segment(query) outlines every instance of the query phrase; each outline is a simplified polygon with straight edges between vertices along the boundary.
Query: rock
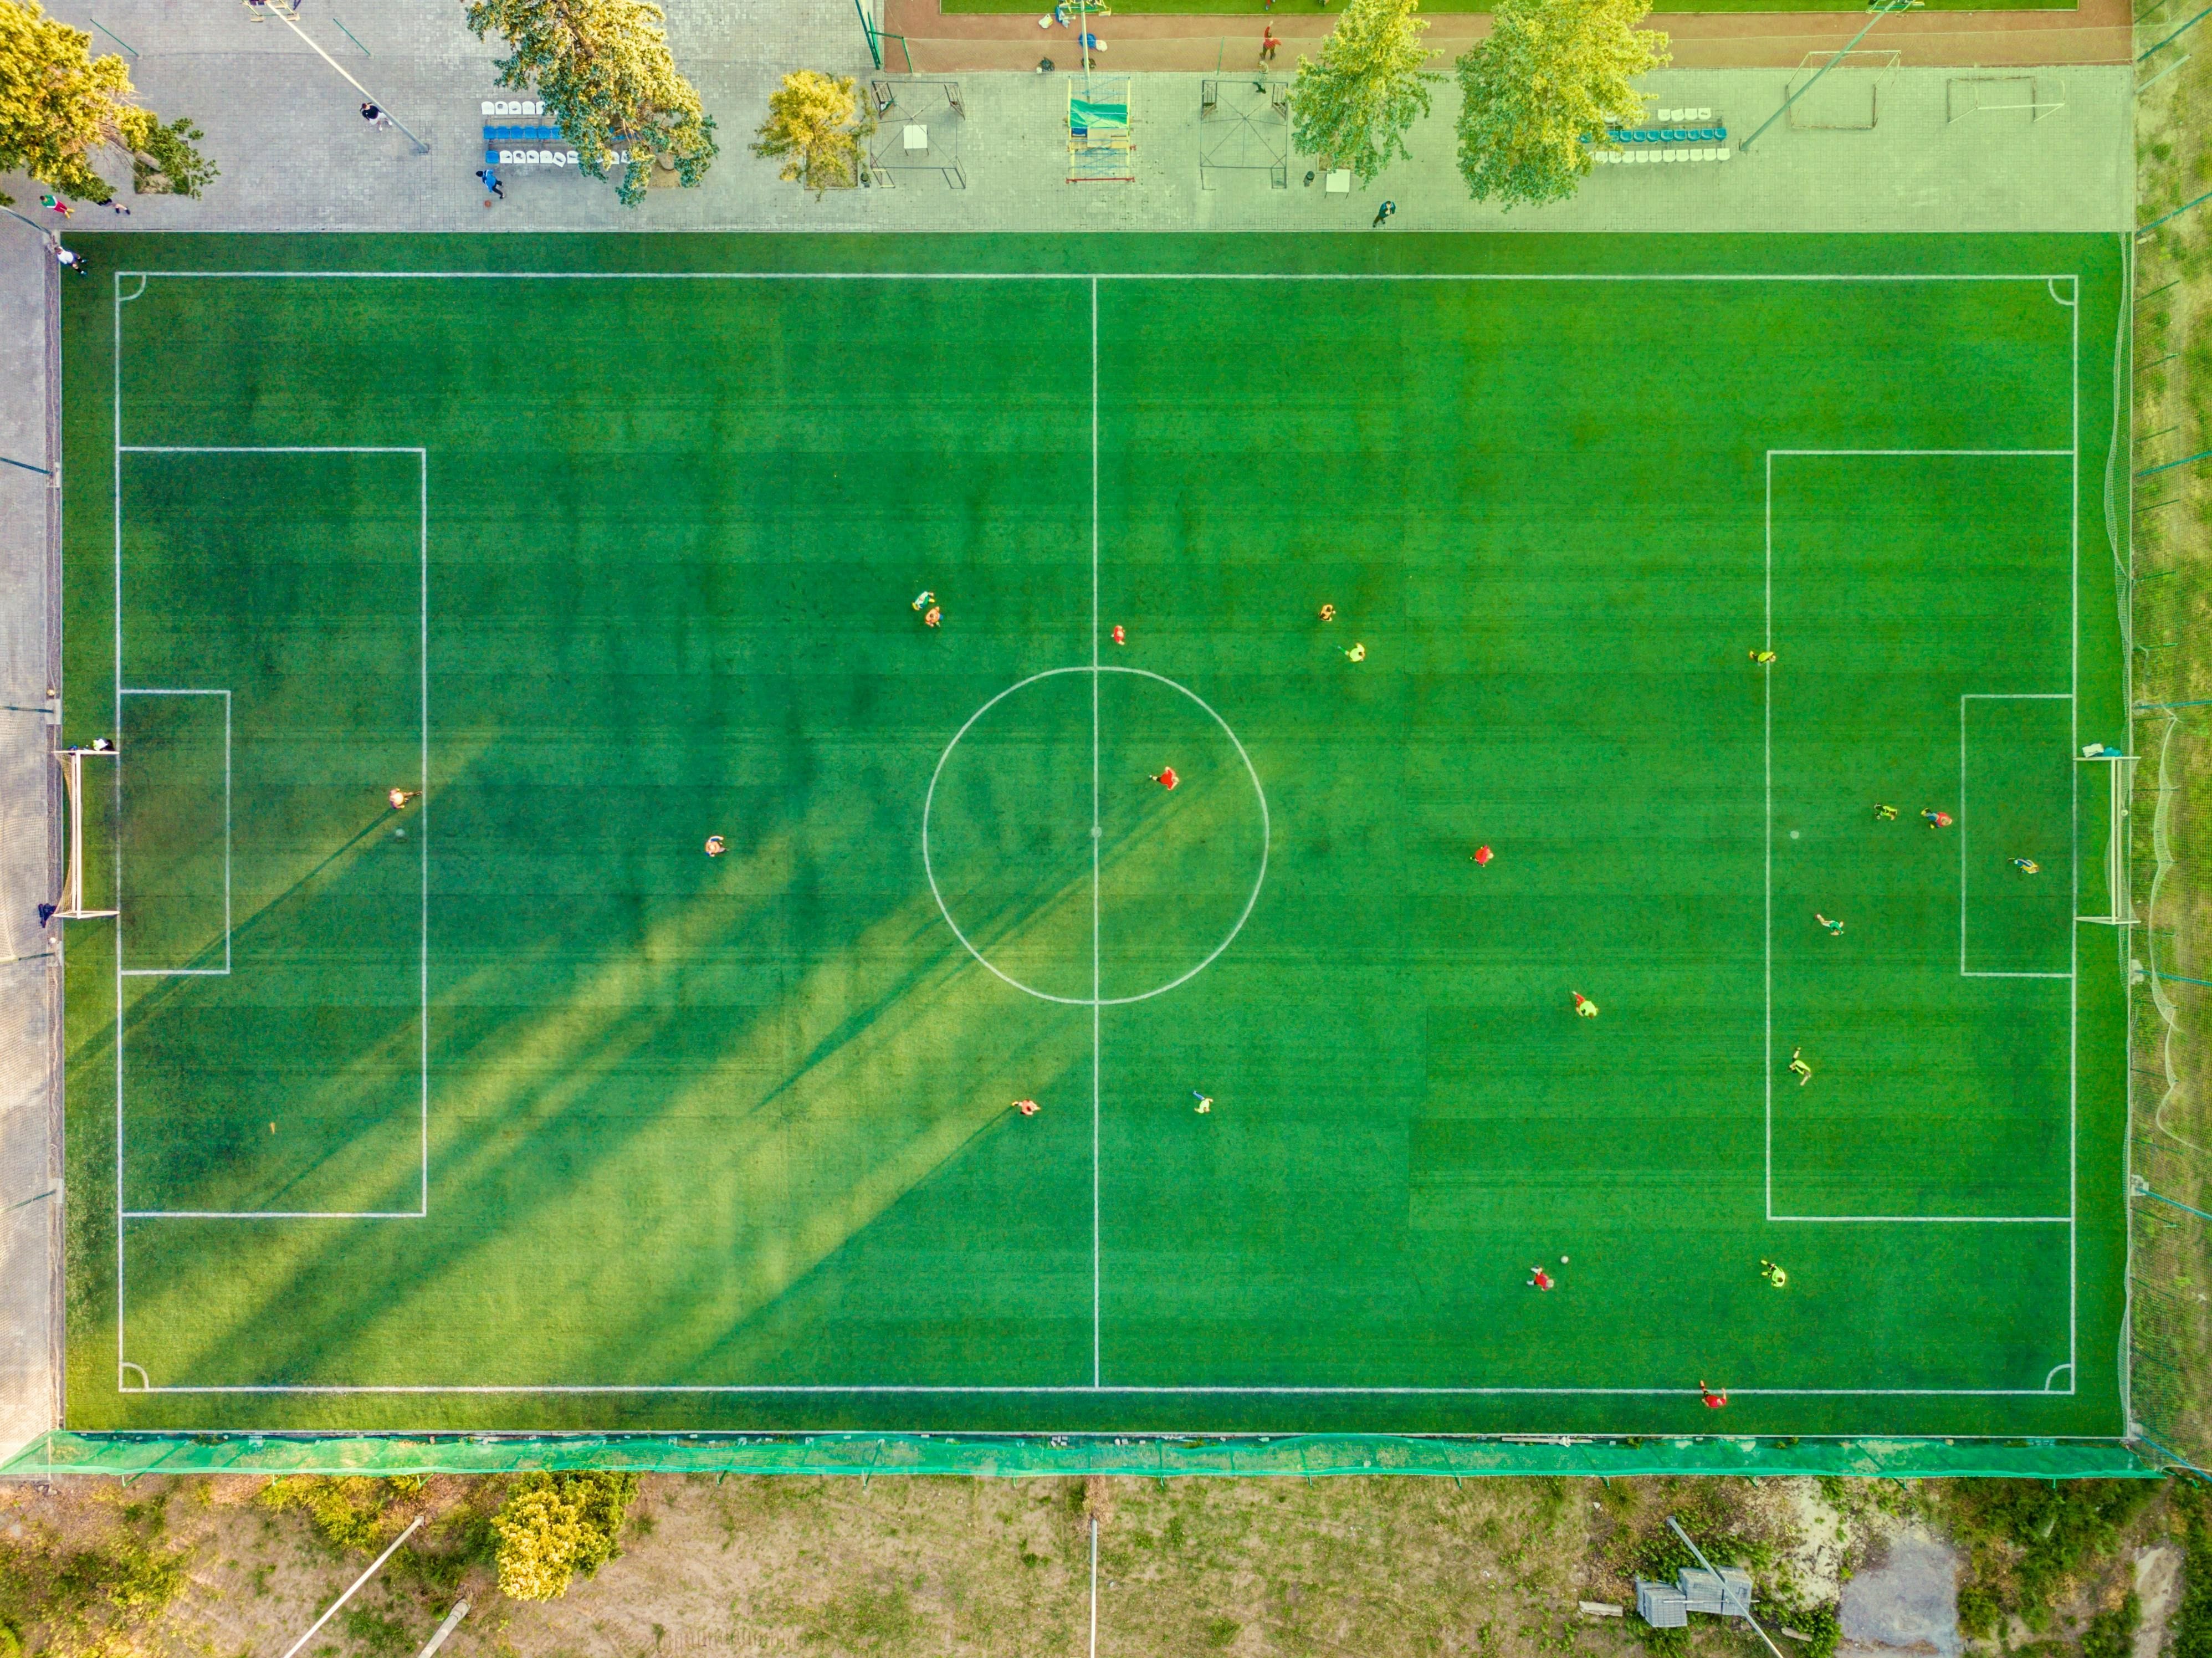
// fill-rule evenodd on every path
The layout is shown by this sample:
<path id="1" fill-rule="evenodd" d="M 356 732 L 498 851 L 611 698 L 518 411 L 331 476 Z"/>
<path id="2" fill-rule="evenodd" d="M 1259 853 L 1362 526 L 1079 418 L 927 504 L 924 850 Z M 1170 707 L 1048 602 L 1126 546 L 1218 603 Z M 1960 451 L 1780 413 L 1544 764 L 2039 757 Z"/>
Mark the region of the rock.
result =
<path id="1" fill-rule="evenodd" d="M 1577 1606 L 1583 1614 L 1591 1617 L 1620 1619 L 1625 1616 L 1625 1607 L 1620 1605 L 1582 1600 Z"/>

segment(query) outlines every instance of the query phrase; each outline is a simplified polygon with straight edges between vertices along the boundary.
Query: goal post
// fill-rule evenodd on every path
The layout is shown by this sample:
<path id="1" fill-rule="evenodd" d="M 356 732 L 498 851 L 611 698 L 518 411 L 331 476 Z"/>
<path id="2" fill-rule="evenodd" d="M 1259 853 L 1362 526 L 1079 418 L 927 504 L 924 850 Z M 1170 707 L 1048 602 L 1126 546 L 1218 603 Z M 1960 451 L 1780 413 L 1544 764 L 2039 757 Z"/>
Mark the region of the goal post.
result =
<path id="1" fill-rule="evenodd" d="M 82 762 L 88 757 L 114 759 L 118 751 L 112 745 L 105 744 L 88 749 L 70 748 L 54 751 L 54 756 L 61 769 L 66 801 L 67 825 L 67 849 L 61 891 L 54 903 L 46 910 L 46 919 L 78 920 L 114 917 L 118 912 L 114 909 L 88 909 L 83 903 L 83 795 Z"/>

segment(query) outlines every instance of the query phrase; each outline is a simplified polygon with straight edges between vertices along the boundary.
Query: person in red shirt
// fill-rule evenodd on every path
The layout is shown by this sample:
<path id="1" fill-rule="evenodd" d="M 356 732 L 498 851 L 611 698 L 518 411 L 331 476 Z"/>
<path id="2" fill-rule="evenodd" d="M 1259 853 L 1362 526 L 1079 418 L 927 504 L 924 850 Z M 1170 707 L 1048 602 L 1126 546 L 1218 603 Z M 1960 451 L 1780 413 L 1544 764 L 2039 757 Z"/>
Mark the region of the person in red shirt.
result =
<path id="1" fill-rule="evenodd" d="M 1111 638 L 1114 643 L 1119 646 L 1126 644 L 1126 635 L 1124 627 L 1117 623 L 1111 630 Z"/>
<path id="2" fill-rule="evenodd" d="M 1709 1409 L 1717 1409 L 1724 1407 L 1729 1403 L 1725 1388 L 1715 1394 L 1701 1378 L 1698 1387 L 1703 1404 Z"/>
<path id="3" fill-rule="evenodd" d="M 1530 1286 L 1547 1292 L 1554 1287 L 1554 1282 L 1540 1266 L 1531 1266 Z"/>
<path id="4" fill-rule="evenodd" d="M 1170 792 L 1177 786 L 1181 780 L 1171 766 L 1164 767 L 1162 773 L 1154 775 L 1150 779 Z"/>
<path id="5" fill-rule="evenodd" d="M 1920 814 L 1932 829 L 1951 827 L 1953 820 L 1949 814 L 1938 809 L 1924 808 Z"/>
<path id="6" fill-rule="evenodd" d="M 1486 865 L 1493 859 L 1494 854 L 1491 847 L 1486 843 L 1478 847 L 1473 855 L 1473 859 L 1480 865 Z"/>
<path id="7" fill-rule="evenodd" d="M 1030 1117 L 1038 1114 L 1040 1108 L 1036 1101 L 1031 1099 L 1024 1099 L 1013 1102 L 1015 1109 L 1025 1117 Z"/>

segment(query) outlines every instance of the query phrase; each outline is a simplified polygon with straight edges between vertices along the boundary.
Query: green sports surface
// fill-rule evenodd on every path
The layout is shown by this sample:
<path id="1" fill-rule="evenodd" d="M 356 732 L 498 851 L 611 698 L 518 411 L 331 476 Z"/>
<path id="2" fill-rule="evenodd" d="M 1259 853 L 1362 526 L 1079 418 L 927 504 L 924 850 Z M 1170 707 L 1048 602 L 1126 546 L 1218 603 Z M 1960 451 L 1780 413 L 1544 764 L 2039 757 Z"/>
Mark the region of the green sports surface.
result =
<path id="1" fill-rule="evenodd" d="M 2126 975 L 2106 890 L 2112 768 L 2076 756 L 2126 731 L 2107 501 L 2124 246 L 2116 237 L 192 238 L 82 238 L 97 278 L 64 295 L 67 739 L 114 736 L 120 755 L 87 759 L 86 900 L 121 912 L 69 932 L 70 1426 L 81 1429 L 835 1429 L 2110 1436 L 2121 1433 Z"/>

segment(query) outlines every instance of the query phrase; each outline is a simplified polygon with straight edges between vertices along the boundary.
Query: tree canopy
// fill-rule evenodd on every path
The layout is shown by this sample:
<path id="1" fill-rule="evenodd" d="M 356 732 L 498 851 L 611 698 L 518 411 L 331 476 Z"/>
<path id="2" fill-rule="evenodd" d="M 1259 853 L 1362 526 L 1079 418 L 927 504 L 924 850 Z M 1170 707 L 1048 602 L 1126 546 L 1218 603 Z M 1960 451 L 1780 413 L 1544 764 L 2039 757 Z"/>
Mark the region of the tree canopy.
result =
<path id="1" fill-rule="evenodd" d="M 573 1473 L 534 1472 L 523 1475 L 491 1523 L 498 1537 L 497 1574 L 501 1591 L 517 1600 L 548 1600 L 562 1597 L 575 1572 L 588 1576 L 621 1552 L 617 1543 L 629 1507 L 638 1491 L 638 1477 L 629 1473 L 587 1472 Z"/>
<path id="2" fill-rule="evenodd" d="M 1393 159 L 1411 159 L 1403 136 L 1414 120 L 1431 109 L 1428 83 L 1443 78 L 1422 68 L 1436 54 L 1419 45 L 1429 24 L 1415 17 L 1419 0 L 1351 0 L 1316 61 L 1302 56 L 1290 95 L 1293 143 L 1299 150 L 1351 168 L 1364 185 L 1372 181 Z"/>
<path id="3" fill-rule="evenodd" d="M 217 172 L 193 146 L 204 134 L 183 118 L 164 125 L 155 113 L 137 106 L 125 60 L 112 55 L 90 56 L 91 37 L 46 15 L 36 0 L 0 0 L 0 171 L 21 171 L 62 195 L 100 202 L 114 192 L 93 164 L 100 148 L 118 149 L 130 155 L 137 189 L 198 197 Z M 14 200 L 0 191 L 0 205 Z"/>
<path id="4" fill-rule="evenodd" d="M 779 179 L 797 183 L 820 196 L 828 189 L 852 188 L 860 182 L 864 139 L 877 129 L 873 113 L 861 106 L 853 77 L 837 77 L 809 70 L 787 74 L 779 90 L 769 97 L 769 113 L 760 128 L 753 152 L 763 158 L 784 161 Z"/>
<path id="5" fill-rule="evenodd" d="M 479 39 L 495 32 L 507 42 L 513 55 L 499 62 L 500 85 L 534 92 L 578 155 L 580 171 L 604 179 L 618 148 L 628 147 L 635 156 L 617 190 L 626 206 L 643 201 L 653 158 L 635 153 L 641 149 L 671 161 L 684 187 L 696 186 L 719 154 L 714 119 L 704 113 L 697 93 L 676 68 L 665 39 L 662 8 L 646 0 L 469 0 L 466 25 Z"/>
<path id="6" fill-rule="evenodd" d="M 1498 200 L 1503 205 L 1538 204 L 1570 198 L 1592 165 L 1584 138 L 1601 139 L 1607 123 L 1636 120 L 1643 112 L 1642 97 L 1629 85 L 1632 78 L 1670 62 L 1668 36 L 1636 27 L 1649 12 L 1648 0 L 1499 0 L 1490 37 L 1474 45 L 1455 64 L 1463 97 L 1457 126 L 1460 169 L 1476 200 Z"/>

